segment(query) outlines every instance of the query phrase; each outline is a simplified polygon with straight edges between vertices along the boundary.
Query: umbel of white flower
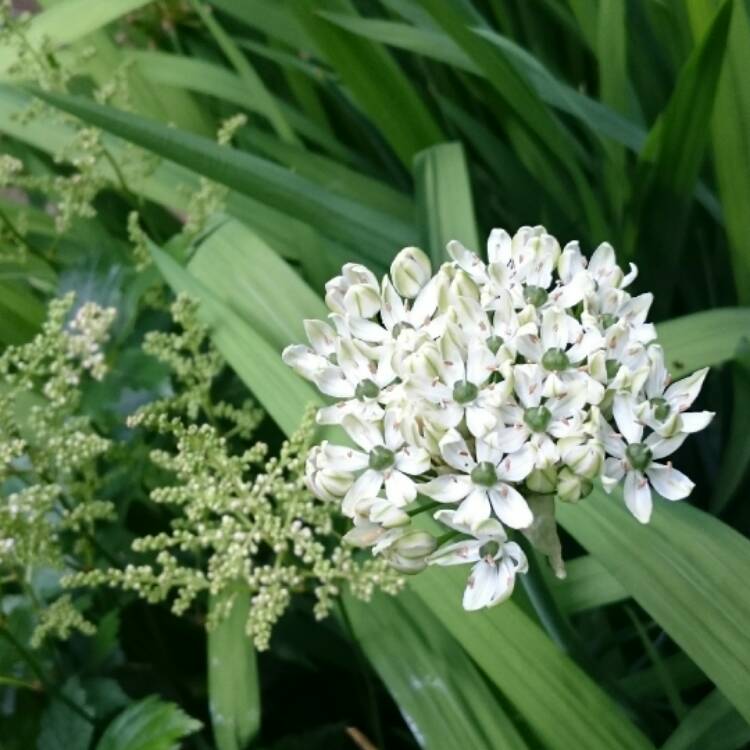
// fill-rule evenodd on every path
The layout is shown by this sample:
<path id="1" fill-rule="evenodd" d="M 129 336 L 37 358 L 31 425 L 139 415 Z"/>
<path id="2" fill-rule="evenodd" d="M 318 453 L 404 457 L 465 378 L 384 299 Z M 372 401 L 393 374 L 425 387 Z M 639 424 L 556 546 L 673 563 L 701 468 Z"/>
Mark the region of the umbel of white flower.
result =
<path id="1" fill-rule="evenodd" d="M 516 575 L 528 569 L 523 549 L 508 537 L 520 530 L 551 559 L 558 575 L 564 575 L 556 536 L 538 532 L 554 513 L 554 500 L 576 502 L 591 492 L 597 479 L 608 493 L 622 481 L 626 506 L 639 522 L 649 522 L 653 491 L 670 501 L 688 496 L 694 484 L 667 459 L 690 434 L 706 427 L 714 414 L 689 411 L 707 374 L 705 369 L 671 384 L 653 324 L 646 322 L 653 295 L 632 296 L 626 290 L 638 273 L 633 264 L 626 274 L 617 264 L 613 247 L 603 242 L 587 260 L 575 241 L 562 247 L 542 226 L 522 228 L 512 237 L 502 229 L 493 230 L 487 242 L 487 262 L 454 240 L 447 247 L 451 260 L 433 274 L 428 256 L 415 246 L 402 249 L 381 282 L 363 265 L 347 264 L 325 287 L 329 321 L 305 321 L 310 345 L 287 346 L 282 359 L 334 401 L 317 414 L 321 424 L 342 426 L 352 441 L 347 445 L 321 444 L 310 452 L 306 478 L 313 494 L 336 503 L 354 523 L 346 539 L 383 556 L 401 572 L 417 572 L 429 565 L 472 564 L 463 602 L 466 610 L 492 606 L 511 595 Z"/>

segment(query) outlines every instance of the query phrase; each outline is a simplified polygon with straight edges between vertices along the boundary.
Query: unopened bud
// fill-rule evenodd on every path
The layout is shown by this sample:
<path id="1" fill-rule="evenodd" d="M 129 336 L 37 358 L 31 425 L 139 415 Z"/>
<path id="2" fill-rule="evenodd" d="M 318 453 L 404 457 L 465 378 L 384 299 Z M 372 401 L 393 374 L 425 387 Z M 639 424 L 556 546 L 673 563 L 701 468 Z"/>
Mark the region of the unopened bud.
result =
<path id="1" fill-rule="evenodd" d="M 554 492 L 557 485 L 557 474 L 556 469 L 551 465 L 541 469 L 535 469 L 526 479 L 526 485 L 528 489 L 535 493 L 544 495 Z"/>
<path id="2" fill-rule="evenodd" d="M 359 284 L 355 284 L 350 287 L 344 296 L 344 308 L 348 314 L 359 317 L 368 319 L 376 315 L 380 309 L 380 296 L 377 290 L 369 285 Z"/>
<path id="3" fill-rule="evenodd" d="M 432 273 L 429 257 L 420 249 L 416 247 L 406 247 L 399 252 L 392 263 L 390 268 L 392 284 L 401 296 L 414 299 L 429 280 Z"/>
<path id="4" fill-rule="evenodd" d="M 387 557 L 388 564 L 397 571 L 404 574 L 411 575 L 417 574 L 426 568 L 427 564 L 423 558 L 417 559 L 408 558 L 396 553 L 390 553 Z"/>
<path id="5" fill-rule="evenodd" d="M 558 476 L 557 495 L 561 501 L 574 503 L 590 494 L 593 489 L 593 484 L 590 479 L 578 475 L 573 472 L 567 467 L 563 467 Z"/>
<path id="6" fill-rule="evenodd" d="M 393 546 L 394 552 L 406 558 L 414 560 L 415 559 L 423 558 L 432 553 L 437 548 L 437 541 L 432 535 L 424 531 L 415 530 L 408 533 L 398 539 Z"/>

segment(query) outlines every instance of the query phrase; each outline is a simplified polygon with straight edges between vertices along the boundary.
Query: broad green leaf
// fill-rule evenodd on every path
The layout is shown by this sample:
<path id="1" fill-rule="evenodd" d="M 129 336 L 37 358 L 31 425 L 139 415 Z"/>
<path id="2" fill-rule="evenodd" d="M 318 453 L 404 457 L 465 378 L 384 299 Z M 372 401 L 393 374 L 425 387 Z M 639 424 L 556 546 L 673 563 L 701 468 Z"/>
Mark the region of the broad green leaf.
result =
<path id="1" fill-rule="evenodd" d="M 628 598 L 628 594 L 618 580 L 611 575 L 598 559 L 590 555 L 585 555 L 565 563 L 567 574 L 566 578 L 561 580 L 555 579 L 552 584 L 554 596 L 563 610 L 570 614 L 599 607 Z"/>
<path id="2" fill-rule="evenodd" d="M 366 113 L 404 163 L 409 167 L 415 153 L 443 139 L 440 129 L 412 84 L 387 51 L 377 44 L 349 34 L 320 16 L 319 11 L 332 11 L 356 17 L 357 12 L 349 0 L 298 0 L 293 6 L 301 23 L 326 59 L 337 72 L 357 103 Z"/>
<path id="3" fill-rule="evenodd" d="M 664 348 L 667 365 L 672 374 L 677 378 L 705 366 L 715 366 L 732 359 L 736 356 L 742 343 L 750 339 L 750 308 L 723 308 L 695 313 L 658 324 L 657 331 L 660 342 Z"/>
<path id="4" fill-rule="evenodd" d="M 747 2 L 734 2 L 732 18 L 722 74 L 719 80 L 711 128 L 711 137 L 715 168 L 732 258 L 735 285 L 741 304 L 750 303 L 750 212 L 746 209 L 750 203 L 750 142 L 747 125 L 750 120 L 750 68 L 747 63 L 747 52 L 750 47 L 750 8 Z M 705 34 L 719 0 L 695 0 L 686 5 L 694 35 L 700 37 Z"/>
<path id="5" fill-rule="evenodd" d="M 662 746 L 661 750 L 740 750 L 747 747 L 750 742 L 750 725 L 736 711 L 718 689 L 707 696 L 691 710 L 673 733 Z"/>
<path id="6" fill-rule="evenodd" d="M 721 460 L 720 468 L 715 483 L 710 503 L 710 511 L 717 515 L 722 513 L 732 498 L 739 489 L 750 464 L 750 442 L 747 438 L 747 416 L 750 412 L 750 341 L 745 340 L 738 349 L 732 372 L 733 380 L 732 412 L 729 416 L 730 429 Z"/>
<path id="7" fill-rule="evenodd" d="M 353 197 L 361 203 L 408 222 L 414 220 L 414 206 L 411 196 L 397 190 L 386 183 L 368 176 L 325 156 L 304 151 L 293 145 L 284 143 L 270 135 L 257 129 L 245 128 L 240 135 L 240 143 L 252 145 L 256 150 L 334 192 Z"/>
<path id="8" fill-rule="evenodd" d="M 246 632 L 247 617 L 250 605 L 250 593 L 240 585 L 233 593 L 234 599 L 229 615 L 207 632 L 207 650 L 209 705 L 214 737 L 217 750 L 244 750 L 259 730 L 261 717 L 260 692 L 258 681 L 256 653 Z M 224 600 L 212 598 L 210 607 L 222 606 Z"/>
<path id="9" fill-rule="evenodd" d="M 29 340 L 38 330 L 45 317 L 45 306 L 31 293 L 23 282 L 13 281 L 0 281 L 0 341 L 7 344 L 17 344 Z"/>
<path id="10" fill-rule="evenodd" d="M 86 700 L 86 695 L 77 677 L 72 677 L 59 689 L 66 702 L 54 696 L 42 715 L 41 724 L 36 746 L 37 750 L 88 750 L 94 730 L 93 722 L 85 718 L 86 714 L 92 714 Z M 79 711 L 74 710 L 77 705 Z"/>
<path id="11" fill-rule="evenodd" d="M 298 133 L 339 156 L 349 160 L 349 154 L 314 123 L 280 100 L 255 96 L 251 87 L 237 74 L 221 66 L 202 60 L 164 52 L 138 50 L 129 54 L 129 59 L 133 59 L 142 75 L 154 83 L 177 87 L 215 97 L 234 104 L 271 120 L 280 110 L 284 117 Z"/>
<path id="12" fill-rule="evenodd" d="M 480 251 L 467 166 L 462 145 L 458 143 L 447 143 L 434 146 L 421 152 L 415 157 L 414 168 L 418 222 L 423 234 L 423 244 L 430 254 L 435 267 L 447 260 L 446 245 L 450 240 L 457 240 L 475 251 Z"/>
<path id="13" fill-rule="evenodd" d="M 98 0 L 94 4 L 89 0 L 64 0 L 41 12 L 32 19 L 31 24 L 25 35 L 26 43 L 37 50 L 45 39 L 54 49 L 73 42 L 91 33 L 122 16 L 147 4 L 150 0 Z M 15 49 L 6 45 L 0 49 L 0 77 L 5 77 L 8 68 L 15 60 Z"/>
<path id="14" fill-rule="evenodd" d="M 363 254 L 376 259 L 392 253 L 394 249 L 408 244 L 414 233 L 413 228 L 343 196 L 336 195 L 321 188 L 313 182 L 264 159 L 233 149 L 220 146 L 211 140 L 187 133 L 175 131 L 159 123 L 98 104 L 86 98 L 35 91 L 36 95 L 53 105 L 88 122 L 189 168 L 198 173 L 267 204 L 291 214 L 318 227 L 323 231 L 359 247 Z"/>
<path id="15" fill-rule="evenodd" d="M 286 434 L 290 434 L 299 426 L 306 405 L 321 403 L 320 397 L 311 387 L 282 362 L 277 349 L 272 346 L 245 321 L 222 302 L 220 298 L 162 250 L 152 245 L 151 252 L 165 279 L 175 292 L 184 292 L 200 303 L 199 314 L 203 323 L 209 327 L 213 341 L 226 360 L 272 418 Z"/>
<path id="16" fill-rule="evenodd" d="M 573 748 L 603 750 L 645 749 L 654 747 L 600 688 L 557 648 L 541 629 L 511 600 L 493 609 L 467 613 L 461 607 L 461 592 L 468 576 L 469 569 L 431 568 L 410 579 L 410 586 L 422 599 L 432 612 L 475 660 L 480 668 L 519 712 L 547 750 L 569 750 Z"/>
<path id="17" fill-rule="evenodd" d="M 190 717 L 175 704 L 162 701 L 156 696 L 150 696 L 130 706 L 123 711 L 108 725 L 96 746 L 96 750 L 173 750 L 178 740 L 198 731 L 202 726 L 200 722 Z"/>
<path id="18" fill-rule="evenodd" d="M 228 219 L 220 223 L 200 244 L 188 266 L 188 271 L 239 317 L 243 319 L 273 347 L 277 360 L 284 345 L 306 340 L 303 324 L 305 318 L 326 318 L 327 311 L 321 299 L 302 280 L 258 235 L 236 220 Z"/>
<path id="19" fill-rule="evenodd" d="M 655 301 L 655 310 L 667 310 L 673 286 L 664 282 L 677 277 L 677 266 L 685 231 L 689 207 L 705 152 L 718 81 L 722 68 L 732 8 L 732 2 L 725 2 L 716 14 L 709 28 L 682 68 L 668 104 L 652 128 L 641 153 L 632 188 L 634 203 L 626 249 L 632 255 L 639 243 L 648 242 L 649 252 L 642 256 L 642 263 L 651 280 L 661 279 L 663 288 Z"/>
<path id="20" fill-rule="evenodd" d="M 380 594 L 368 604 L 349 598 L 345 599 L 345 608 L 359 645 L 391 693 L 420 746 L 432 750 L 453 750 L 459 747 L 469 750 L 484 750 L 491 748 L 522 750 L 527 747 L 502 706 L 488 687 L 483 677 L 464 650 L 414 593 L 406 591 L 394 599 Z"/>
<path id="21" fill-rule="evenodd" d="M 709 677 L 746 718 L 750 718 L 750 633 L 746 626 L 750 613 L 750 605 L 744 572 L 750 569 L 750 541 L 715 518 L 684 502 L 672 503 L 657 500 L 653 516 L 648 525 L 641 525 L 629 514 L 619 493 L 609 496 L 597 489 L 585 502 L 573 507 L 558 503 L 558 520 L 573 537 L 598 559 L 636 600 Z"/>

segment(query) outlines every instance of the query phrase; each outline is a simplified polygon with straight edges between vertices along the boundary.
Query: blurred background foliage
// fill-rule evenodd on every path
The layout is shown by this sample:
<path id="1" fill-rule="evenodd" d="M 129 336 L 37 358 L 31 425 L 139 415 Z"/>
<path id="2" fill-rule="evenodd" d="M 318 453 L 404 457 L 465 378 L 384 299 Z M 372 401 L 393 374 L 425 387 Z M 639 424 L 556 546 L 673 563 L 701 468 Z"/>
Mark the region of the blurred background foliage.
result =
<path id="1" fill-rule="evenodd" d="M 460 579 L 422 573 L 396 599 L 379 594 L 369 606 L 344 595 L 331 618 L 316 622 L 309 593 L 296 597 L 274 631 L 270 650 L 256 655 L 244 633 L 245 598 L 207 639 L 204 626 L 209 604 L 201 595 L 183 617 L 111 589 L 74 589 L 69 603 L 95 626 L 34 648 L 32 633 L 60 594 L 60 566 L 0 571 L 0 747 L 4 750 L 164 750 L 178 743 L 191 748 L 492 748 L 736 750 L 750 744 L 750 559 L 748 490 L 750 373 L 750 5 L 744 0 L 143 0 L 41 0 L 8 6 L 0 38 L 0 347 L 24 344 L 39 332 L 49 300 L 67 292 L 118 311 L 106 350 L 108 377 L 81 385 L 80 414 L 115 447 L 96 462 L 97 492 L 115 508 L 115 520 L 95 528 L 83 549 L 65 547 L 66 571 L 137 562 L 131 540 L 166 528 L 170 513 L 148 499 L 163 477 L 147 458 L 160 439 L 125 428 L 126 415 L 180 387 L 168 369 L 141 350 L 146 332 L 174 330 L 166 305 L 174 292 L 189 293 L 228 367 L 213 387 L 212 396 L 238 405 L 251 395 L 267 415 L 255 433 L 275 451 L 317 397 L 278 358 L 283 345 L 303 337 L 302 318 L 322 315 L 321 285 L 346 261 L 362 262 L 382 274 L 400 247 L 419 243 L 439 263 L 450 238 L 479 251 L 491 227 L 542 223 L 563 242 L 577 238 L 586 253 L 605 239 L 642 271 L 634 287 L 655 293 L 654 315 L 675 376 L 712 364 L 701 406 L 717 412 L 716 420 L 679 457 L 698 484 L 688 504 L 660 504 L 650 527 L 639 527 L 616 502 L 595 492 L 583 505 L 559 511 L 570 572 L 563 582 L 540 574 L 497 610 L 470 615 L 459 610 Z M 4 501 L 18 486 L 6 478 L 0 488 Z"/>

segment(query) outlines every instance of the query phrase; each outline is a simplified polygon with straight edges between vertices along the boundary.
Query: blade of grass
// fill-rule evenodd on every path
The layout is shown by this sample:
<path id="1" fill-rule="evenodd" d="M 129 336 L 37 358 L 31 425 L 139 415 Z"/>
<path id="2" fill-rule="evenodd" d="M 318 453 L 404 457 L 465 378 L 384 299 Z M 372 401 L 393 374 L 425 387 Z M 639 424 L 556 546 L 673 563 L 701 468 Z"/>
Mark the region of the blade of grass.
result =
<path id="1" fill-rule="evenodd" d="M 443 139 L 440 129 L 420 96 L 388 52 L 379 45 L 348 34 L 321 16 L 320 11 L 333 11 L 357 18 L 355 7 L 347 0 L 298 0 L 293 6 L 301 23 L 351 93 L 357 103 L 381 132 L 404 164 L 410 167 L 412 159 L 417 152 Z"/>
<path id="2" fill-rule="evenodd" d="M 446 245 L 451 240 L 458 240 L 475 251 L 479 250 L 479 241 L 476 228 L 469 176 L 463 149 L 461 143 L 446 143 L 434 146 L 417 154 L 414 163 L 418 225 L 423 231 L 423 246 L 427 248 L 436 267 L 448 260 Z"/>
<path id="3" fill-rule="evenodd" d="M 381 595 L 368 604 L 347 598 L 346 607 L 359 643 L 368 659 L 390 691 L 421 747 L 439 750 L 501 748 L 509 750 L 522 750 L 527 747 L 503 707 L 492 693 L 478 670 L 458 643 L 434 617 L 417 596 L 407 590 L 397 598 L 387 598 Z M 394 639 L 392 629 L 398 627 L 398 637 Z"/>
<path id="4" fill-rule="evenodd" d="M 322 189 L 313 182 L 258 157 L 219 145 L 208 139 L 171 129 L 159 123 L 102 105 L 81 97 L 34 91 L 36 95 L 51 104 L 90 123 L 187 167 L 194 171 L 240 192 L 293 215 L 358 247 L 364 254 L 377 260 L 391 253 L 393 248 L 408 244 L 414 233 L 413 228 L 345 197 L 336 195 Z"/>
<path id="5" fill-rule="evenodd" d="M 668 281 L 677 278 L 677 269 L 691 201 L 708 140 L 709 128 L 717 86 L 723 63 L 732 9 L 732 2 L 724 2 L 717 12 L 708 30 L 681 70 L 673 93 L 668 104 L 651 130 L 641 153 L 631 190 L 634 202 L 626 239 L 626 250 L 632 258 L 639 243 L 650 249 L 640 257 L 645 271 L 653 279 L 661 279 L 662 287 L 653 313 L 658 317 L 668 310 L 674 285 Z"/>
<path id="6" fill-rule="evenodd" d="M 739 300 L 743 304 L 750 302 L 750 212 L 747 208 L 750 203 L 750 136 L 747 125 L 750 120 L 750 69 L 747 63 L 747 52 L 750 47 L 750 8 L 746 2 L 736 2 L 734 7 L 725 56 L 725 66 L 719 81 L 711 128 L 711 140 L 719 192 L 721 197 L 732 260 L 734 281 Z M 714 12 L 719 3 L 715 0 L 697 0 L 688 4 L 687 8 L 694 35 L 701 38 L 709 25 Z"/>

